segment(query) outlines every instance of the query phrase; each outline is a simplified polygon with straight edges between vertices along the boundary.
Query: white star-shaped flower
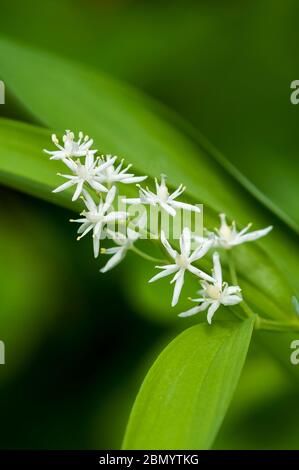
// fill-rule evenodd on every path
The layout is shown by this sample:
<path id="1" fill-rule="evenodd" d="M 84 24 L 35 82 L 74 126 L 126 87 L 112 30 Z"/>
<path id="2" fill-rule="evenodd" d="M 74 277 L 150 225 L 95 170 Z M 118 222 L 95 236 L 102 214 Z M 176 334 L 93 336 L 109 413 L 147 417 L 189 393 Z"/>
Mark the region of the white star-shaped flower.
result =
<path id="1" fill-rule="evenodd" d="M 208 322 L 210 325 L 214 314 L 220 305 L 229 306 L 238 304 L 242 301 L 241 288 L 238 286 L 230 286 L 225 282 L 222 281 L 222 270 L 219 255 L 216 251 L 213 255 L 213 282 L 211 283 L 204 281 L 201 282 L 202 288 L 199 292 L 202 297 L 197 299 L 193 299 L 191 300 L 200 304 L 183 313 L 179 314 L 180 317 L 186 317 L 191 316 L 208 309 L 207 318 Z"/>
<path id="2" fill-rule="evenodd" d="M 79 157 L 86 156 L 88 152 L 95 154 L 98 150 L 89 150 L 93 143 L 93 139 L 90 139 L 88 135 L 84 136 L 82 132 L 79 132 L 79 137 L 78 141 L 74 141 L 74 133 L 67 129 L 63 137 L 63 146 L 59 144 L 59 140 L 55 134 L 52 134 L 52 141 L 56 146 L 59 149 L 55 151 L 49 151 L 45 149 L 44 150 L 47 154 L 51 155 L 50 159 L 59 160 L 63 160 L 67 158 L 75 157 Z"/>
<path id="3" fill-rule="evenodd" d="M 145 180 L 148 176 L 136 176 L 132 173 L 128 173 L 128 170 L 133 166 L 130 164 L 124 168 L 123 167 L 124 160 L 122 159 L 118 166 L 113 165 L 113 164 L 109 166 L 104 170 L 100 176 L 100 182 L 110 185 L 116 183 L 125 183 L 123 184 L 139 183 Z M 107 162 L 116 157 L 112 157 L 112 155 L 106 155 L 102 160 L 103 162 Z"/>
<path id="4" fill-rule="evenodd" d="M 163 266 L 156 266 L 156 268 L 163 270 L 149 280 L 150 283 L 169 275 L 175 274 L 171 282 L 171 283 L 175 283 L 174 291 L 172 301 L 172 307 L 177 304 L 184 282 L 184 277 L 186 270 L 202 279 L 213 282 L 213 278 L 209 275 L 192 265 L 192 263 L 203 257 L 207 253 L 211 246 L 211 242 L 206 242 L 202 244 L 203 245 L 191 253 L 191 234 L 189 228 L 184 228 L 183 232 L 180 238 L 180 253 L 173 249 L 166 238 L 164 232 L 161 230 L 161 241 L 169 255 L 174 260 L 174 264 L 171 264 Z"/>
<path id="5" fill-rule="evenodd" d="M 113 237 L 114 242 L 119 245 L 111 248 L 103 249 L 103 253 L 109 255 L 113 255 L 106 264 L 99 272 L 105 273 L 113 268 L 117 265 L 123 260 L 127 253 L 133 246 L 136 241 L 140 238 L 142 234 L 140 231 L 136 231 L 135 228 L 139 229 L 143 229 L 146 224 L 146 213 L 141 216 L 139 220 L 136 224 L 134 228 L 127 227 L 126 231 L 126 235 L 119 232 L 115 233 L 110 230 L 107 230 L 108 234 Z"/>
<path id="6" fill-rule="evenodd" d="M 173 217 L 176 215 L 176 208 L 192 211 L 199 212 L 202 210 L 200 208 L 194 205 L 176 201 L 174 200 L 178 197 L 184 192 L 186 188 L 181 185 L 171 194 L 169 193 L 167 185 L 166 186 L 165 176 L 161 174 L 161 181 L 160 185 L 155 177 L 156 193 L 152 192 L 147 186 L 146 189 L 139 186 L 140 198 L 130 198 L 123 200 L 129 204 L 148 204 L 154 206 L 158 206 L 163 209 Z"/>
<path id="7" fill-rule="evenodd" d="M 220 227 L 217 231 L 215 242 L 215 246 L 224 247 L 222 248 L 228 249 L 246 242 L 253 241 L 258 239 L 268 234 L 272 230 L 272 226 L 259 230 L 247 233 L 251 226 L 251 224 L 249 224 L 239 232 L 237 231 L 235 222 L 234 221 L 230 227 L 226 221 L 226 214 L 220 214 L 220 218 L 221 222 Z"/>
<path id="8" fill-rule="evenodd" d="M 116 188 L 114 185 L 108 192 L 104 203 L 102 199 L 101 199 L 98 206 L 88 192 L 84 190 L 84 200 L 87 210 L 85 210 L 80 214 L 84 217 L 74 220 L 72 219 L 69 221 L 81 224 L 78 230 L 79 237 L 77 239 L 79 240 L 92 230 L 93 232 L 93 242 L 94 256 L 97 257 L 99 253 L 100 243 L 101 236 L 105 227 L 110 223 L 117 221 L 122 221 L 126 219 L 127 213 L 122 211 L 118 212 L 108 212 L 114 200 L 116 192 Z"/>
<path id="9" fill-rule="evenodd" d="M 102 171 L 103 171 L 108 167 L 112 165 L 116 158 L 115 156 L 110 160 L 103 163 L 99 164 L 99 158 L 95 159 L 92 153 L 88 152 L 85 159 L 85 163 L 83 165 L 78 159 L 76 162 L 70 159 L 62 160 L 66 165 L 73 173 L 73 175 L 61 174 L 59 172 L 59 175 L 69 180 L 58 187 L 52 192 L 56 193 L 64 190 L 74 185 L 77 186 L 71 201 L 76 201 L 82 192 L 84 183 L 89 184 L 90 187 L 99 192 L 107 192 L 108 190 L 100 181 L 100 176 Z"/>

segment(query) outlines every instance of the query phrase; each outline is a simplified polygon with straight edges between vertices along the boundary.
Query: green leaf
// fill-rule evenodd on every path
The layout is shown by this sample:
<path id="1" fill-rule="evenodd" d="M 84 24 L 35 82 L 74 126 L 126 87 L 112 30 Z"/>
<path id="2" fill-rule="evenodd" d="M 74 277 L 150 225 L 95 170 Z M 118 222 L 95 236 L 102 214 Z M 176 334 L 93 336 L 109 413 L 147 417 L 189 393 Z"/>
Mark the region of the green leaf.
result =
<path id="1" fill-rule="evenodd" d="M 291 314 L 290 297 L 299 289 L 296 280 L 299 276 L 299 249 L 297 241 L 286 226 L 282 224 L 261 206 L 225 169 L 212 155 L 210 149 L 206 152 L 204 144 L 200 147 L 165 121 L 161 116 L 163 113 L 161 107 L 133 89 L 112 79 L 78 64 L 72 63 L 51 55 L 20 46 L 6 40 L 1 40 L 0 54 L 1 64 L 1 71 L 10 88 L 25 107 L 44 124 L 58 129 L 71 128 L 77 131 L 81 128 L 87 133 L 93 136 L 101 151 L 118 154 L 134 164 L 139 171 L 155 176 L 162 172 L 167 173 L 172 184 L 176 185 L 182 182 L 187 185 L 188 191 L 187 196 L 195 201 L 204 203 L 204 222 L 207 227 L 212 228 L 219 224 L 217 212 L 226 212 L 231 219 L 237 218 L 238 224 L 244 225 L 250 221 L 258 228 L 275 223 L 275 229 L 267 238 L 259 243 L 248 244 L 238 250 L 238 266 L 241 279 L 244 279 L 246 288 L 262 294 L 253 298 L 259 312 L 277 318 L 281 318 Z M 8 155 L 0 150 L 0 170 Z M 61 201 L 67 195 L 57 196 L 57 201 Z M 51 177 L 43 175 L 43 179 Z"/>
<path id="2" fill-rule="evenodd" d="M 132 410 L 123 444 L 123 449 L 206 449 L 210 448 L 220 427 L 234 392 L 245 360 L 251 337 L 254 321 L 254 317 L 242 323 L 233 323 L 224 325 L 215 324 L 211 327 L 206 324 L 196 325 L 186 330 L 171 342 L 160 355 L 148 373 L 142 385 Z"/>
<path id="3" fill-rule="evenodd" d="M 63 130 L 67 127 L 76 130 L 82 129 L 95 138 L 102 151 L 118 154 L 128 159 L 138 168 L 151 175 L 157 175 L 161 172 L 166 172 L 174 185 L 181 183 L 183 178 L 189 193 L 217 212 L 225 211 L 233 214 L 241 222 L 247 223 L 248 217 L 259 223 L 268 223 L 265 213 L 261 219 L 248 195 L 206 151 L 204 146 L 200 148 L 160 117 L 164 109 L 132 88 L 91 69 L 55 56 L 17 45 L 10 41 L 2 39 L 0 45 L 1 73 L 9 88 L 32 115 L 45 125 L 55 129 Z M 35 93 L 38 86 L 39 93 Z"/>
<path id="4" fill-rule="evenodd" d="M 56 161 L 49 161 L 49 158 L 44 154 L 43 149 L 49 146 L 50 136 L 50 132 L 44 129 L 34 126 L 2 118 L 0 118 L 0 181 L 6 185 L 59 205 L 75 209 L 77 205 L 73 205 L 70 199 L 71 192 L 57 195 L 52 193 L 53 188 L 59 184 L 59 179 L 56 175 L 57 170 L 62 170 L 63 166 Z"/>

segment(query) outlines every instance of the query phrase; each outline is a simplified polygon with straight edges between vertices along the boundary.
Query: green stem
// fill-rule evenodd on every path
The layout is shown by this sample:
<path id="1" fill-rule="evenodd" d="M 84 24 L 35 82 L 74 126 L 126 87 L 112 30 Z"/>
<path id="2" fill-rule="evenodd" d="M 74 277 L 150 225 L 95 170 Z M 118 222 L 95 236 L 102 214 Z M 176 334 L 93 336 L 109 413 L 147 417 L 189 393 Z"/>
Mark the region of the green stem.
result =
<path id="1" fill-rule="evenodd" d="M 297 322 L 287 323 L 283 323 L 275 321 L 265 319 L 258 316 L 257 315 L 255 326 L 256 329 L 266 330 L 270 331 L 287 332 L 299 332 L 299 323 Z"/>
<path id="2" fill-rule="evenodd" d="M 255 315 L 255 313 L 244 300 L 240 303 L 240 305 L 241 307 L 248 318 L 252 316 L 253 315 Z"/>
<path id="3" fill-rule="evenodd" d="M 156 258 L 151 256 L 135 247 L 136 246 L 134 246 L 130 249 L 141 257 L 149 261 L 157 263 L 161 263 L 165 264 L 168 262 L 164 259 Z"/>
<path id="4" fill-rule="evenodd" d="M 231 279 L 233 285 L 239 285 L 236 269 L 235 270 L 235 265 L 231 251 L 227 251 L 227 258 Z M 240 304 L 240 306 L 245 314 L 248 318 L 255 314 L 246 302 L 243 300 Z"/>
<path id="5" fill-rule="evenodd" d="M 234 284 L 232 285 L 238 285 L 238 279 L 232 254 L 230 251 L 227 251 L 227 255 L 228 265 L 230 273 L 232 283 Z"/>

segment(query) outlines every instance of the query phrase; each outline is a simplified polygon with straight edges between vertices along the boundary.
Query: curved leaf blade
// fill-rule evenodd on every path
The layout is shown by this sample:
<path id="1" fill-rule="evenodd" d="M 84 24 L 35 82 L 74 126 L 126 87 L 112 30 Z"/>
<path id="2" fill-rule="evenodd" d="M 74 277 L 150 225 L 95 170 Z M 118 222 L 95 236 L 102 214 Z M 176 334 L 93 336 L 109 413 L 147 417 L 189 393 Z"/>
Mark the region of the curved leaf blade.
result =
<path id="1" fill-rule="evenodd" d="M 123 445 L 123 449 L 206 449 L 210 448 L 219 429 L 232 397 L 244 363 L 250 342 L 254 321 L 254 317 L 242 323 L 231 323 L 224 326 L 218 323 L 211 327 L 206 324 L 196 325 L 186 330 L 171 342 L 160 355 L 148 373 L 136 399 L 129 421 Z"/>
<path id="2" fill-rule="evenodd" d="M 31 125 L 11 120 L 0 118 L 0 181 L 5 184 L 15 189 L 23 191 L 29 194 L 51 202 L 74 210 L 76 206 L 71 202 L 70 193 L 62 193 L 58 195 L 51 192 L 59 183 L 59 179 L 56 175 L 57 171 L 62 170 L 63 165 L 56 161 L 49 161 L 49 158 L 43 153 L 43 149 L 49 146 L 49 141 L 51 135 L 48 130 Z"/>
<path id="3" fill-rule="evenodd" d="M 174 185 L 180 184 L 183 178 L 189 193 L 217 212 L 225 211 L 245 224 L 250 219 L 263 224 L 267 218 L 261 207 L 257 212 L 249 195 L 217 161 L 204 142 L 201 147 L 168 123 L 164 116 L 163 107 L 128 85 L 78 63 L 72 62 L 60 57 L 28 47 L 21 46 L 9 40 L 1 38 L 0 45 L 1 74 L 8 84 L 10 89 L 27 110 L 43 124 L 51 128 L 63 130 L 67 127 L 76 130 L 83 130 L 94 137 L 97 143 L 101 143 L 100 151 L 122 155 L 139 168 L 151 175 L 158 175 L 166 172 Z"/>

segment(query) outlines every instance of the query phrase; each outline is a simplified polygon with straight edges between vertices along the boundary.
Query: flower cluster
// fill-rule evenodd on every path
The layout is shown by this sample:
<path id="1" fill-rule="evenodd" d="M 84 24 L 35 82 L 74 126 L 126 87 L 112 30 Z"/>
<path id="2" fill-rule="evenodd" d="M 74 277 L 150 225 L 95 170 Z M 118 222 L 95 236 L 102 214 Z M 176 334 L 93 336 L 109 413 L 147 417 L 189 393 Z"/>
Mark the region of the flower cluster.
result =
<path id="1" fill-rule="evenodd" d="M 165 175 L 161 175 L 160 183 L 155 177 L 155 190 L 141 187 L 140 183 L 148 176 L 136 176 L 130 172 L 131 165 L 124 166 L 124 160 L 118 161 L 117 156 L 107 155 L 96 156 L 98 150 L 92 149 L 94 141 L 80 131 L 77 141 L 73 132 L 67 130 L 63 137 L 63 145 L 54 134 L 51 139 L 57 149 L 53 151 L 44 150 L 52 160 L 60 160 L 70 172 L 57 174 L 67 180 L 52 192 L 58 192 L 75 187 L 72 200 L 82 199 L 84 206 L 79 218 L 70 220 L 79 224 L 77 240 L 92 232 L 94 257 L 98 257 L 99 253 L 112 256 L 100 271 L 105 273 L 120 263 L 130 250 L 148 259 L 156 260 L 139 249 L 135 245 L 147 230 L 147 219 L 145 211 L 137 220 L 132 221 L 127 210 L 114 211 L 113 206 L 119 185 L 137 184 L 140 197 L 132 198 L 122 197 L 122 202 L 130 207 L 135 205 L 154 206 L 162 213 L 164 212 L 173 218 L 177 217 L 177 211 L 182 210 L 197 213 L 201 210 L 199 206 L 177 200 L 186 189 L 182 184 L 171 194 L 167 185 Z M 202 285 L 197 299 L 190 299 L 198 305 L 178 315 L 185 318 L 207 309 L 207 319 L 210 324 L 214 314 L 220 305 L 227 306 L 235 305 L 243 301 L 240 285 L 230 285 L 223 280 L 219 249 L 229 250 L 243 243 L 256 240 L 268 234 L 272 228 L 271 226 L 261 230 L 249 232 L 250 224 L 238 232 L 235 222 L 228 226 L 225 214 L 220 214 L 220 227 L 213 232 L 206 230 L 205 237 L 191 232 L 189 227 L 183 227 L 177 247 L 170 242 L 161 228 L 159 234 L 159 241 L 167 259 L 155 267 L 160 271 L 150 279 L 150 283 L 173 274 L 171 281 L 174 286 L 171 306 L 177 305 L 183 287 L 185 274 L 196 276 Z M 213 249 L 213 266 L 211 274 L 205 272 L 195 264 Z M 114 241 L 114 246 L 100 249 L 101 239 L 106 237 Z"/>

